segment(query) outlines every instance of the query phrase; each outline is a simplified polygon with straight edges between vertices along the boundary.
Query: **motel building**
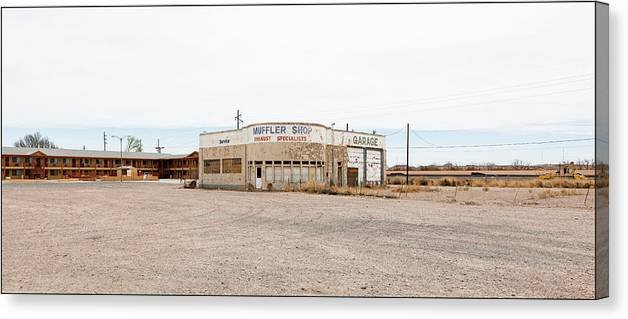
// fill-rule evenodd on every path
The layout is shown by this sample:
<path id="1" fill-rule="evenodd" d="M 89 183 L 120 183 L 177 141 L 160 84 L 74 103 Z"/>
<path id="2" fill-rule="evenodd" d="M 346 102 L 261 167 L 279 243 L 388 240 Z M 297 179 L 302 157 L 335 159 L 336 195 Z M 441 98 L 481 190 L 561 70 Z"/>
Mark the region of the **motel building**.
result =
<path id="1" fill-rule="evenodd" d="M 341 186 L 360 186 L 382 184 L 385 180 L 385 137 L 382 135 L 334 129 L 321 124 L 292 122 L 255 123 L 239 129 L 201 133 L 199 140 L 199 187 L 205 188 L 279 190 L 287 186 L 292 186 L 312 182 Z"/>
<path id="2" fill-rule="evenodd" d="M 196 179 L 198 175 L 198 151 L 189 154 L 177 155 L 157 153 L 134 152 L 105 151 L 83 150 L 32 148 L 18 147 L 8 147 L 2 146 L 2 179 L 68 179 L 72 178 L 85 179 L 107 179 L 121 175 L 128 179 L 162 178 L 185 179 Z"/>

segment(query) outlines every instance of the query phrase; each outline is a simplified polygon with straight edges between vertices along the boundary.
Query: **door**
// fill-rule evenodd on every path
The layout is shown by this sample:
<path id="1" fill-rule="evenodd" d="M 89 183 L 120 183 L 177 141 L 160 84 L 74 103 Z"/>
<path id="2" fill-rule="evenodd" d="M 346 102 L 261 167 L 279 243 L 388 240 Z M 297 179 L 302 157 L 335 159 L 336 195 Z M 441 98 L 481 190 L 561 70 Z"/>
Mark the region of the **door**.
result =
<path id="1" fill-rule="evenodd" d="M 348 186 L 353 187 L 357 187 L 358 185 L 358 168 L 348 167 L 347 170 L 347 182 Z"/>
<path id="2" fill-rule="evenodd" d="M 260 166 L 256 166 L 256 170 L 255 187 L 257 189 L 261 189 L 262 187 L 262 167 Z"/>

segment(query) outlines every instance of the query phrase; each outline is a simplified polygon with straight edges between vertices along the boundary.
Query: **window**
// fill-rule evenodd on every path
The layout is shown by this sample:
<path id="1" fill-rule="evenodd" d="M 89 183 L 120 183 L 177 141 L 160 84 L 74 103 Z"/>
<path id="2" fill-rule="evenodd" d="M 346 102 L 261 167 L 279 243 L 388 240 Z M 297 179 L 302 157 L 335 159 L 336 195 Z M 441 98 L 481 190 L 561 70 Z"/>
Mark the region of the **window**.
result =
<path id="1" fill-rule="evenodd" d="M 266 173 L 266 181 L 269 182 L 273 182 L 273 167 L 271 166 L 267 166 L 265 167 Z"/>
<path id="2" fill-rule="evenodd" d="M 50 158 L 49 162 L 51 163 L 49 164 L 56 164 L 57 162 L 56 158 Z"/>
<path id="3" fill-rule="evenodd" d="M 97 165 L 101 164 L 101 160 L 100 159 L 96 159 L 95 162 Z"/>
<path id="4" fill-rule="evenodd" d="M 56 176 L 57 175 L 57 171 L 55 170 L 50 170 L 50 175 L 52 176 Z"/>
<path id="5" fill-rule="evenodd" d="M 19 170 L 12 170 L 13 177 L 14 176 L 18 176 L 19 174 Z"/>
<path id="6" fill-rule="evenodd" d="M 220 174 L 220 162 L 219 158 L 214 160 L 204 160 L 204 173 L 207 174 Z"/>
<path id="7" fill-rule="evenodd" d="M 122 160 L 117 159 L 119 160 L 115 160 L 115 164 L 118 165 L 120 165 L 121 161 Z"/>
<path id="8" fill-rule="evenodd" d="M 292 175 L 291 182 L 294 183 L 298 183 L 300 182 L 300 178 L 301 174 L 300 171 L 300 167 L 296 166 L 294 167 L 292 167 Z"/>
<path id="9" fill-rule="evenodd" d="M 301 167 L 301 181 L 304 182 L 308 181 L 309 179 L 309 167 L 305 166 Z"/>
<path id="10" fill-rule="evenodd" d="M 30 157 L 26 157 L 25 160 L 25 162 L 26 164 L 30 164 L 31 160 L 31 158 Z"/>
<path id="11" fill-rule="evenodd" d="M 274 182 L 281 182 L 281 167 L 279 166 L 275 166 L 274 169 Z"/>
<path id="12" fill-rule="evenodd" d="M 63 161 L 63 165 L 69 164 L 68 163 L 69 160 L 67 158 L 63 158 L 62 163 Z"/>
<path id="13" fill-rule="evenodd" d="M 18 163 L 18 157 L 12 157 L 12 162 L 14 163 Z"/>
<path id="14" fill-rule="evenodd" d="M 288 166 L 284 166 L 283 169 L 283 179 L 284 183 L 289 183 L 290 181 L 290 167 Z"/>
<path id="15" fill-rule="evenodd" d="M 240 158 L 233 158 L 231 159 L 224 159 L 222 160 L 223 168 L 222 173 L 241 173 L 242 169 L 241 160 Z"/>

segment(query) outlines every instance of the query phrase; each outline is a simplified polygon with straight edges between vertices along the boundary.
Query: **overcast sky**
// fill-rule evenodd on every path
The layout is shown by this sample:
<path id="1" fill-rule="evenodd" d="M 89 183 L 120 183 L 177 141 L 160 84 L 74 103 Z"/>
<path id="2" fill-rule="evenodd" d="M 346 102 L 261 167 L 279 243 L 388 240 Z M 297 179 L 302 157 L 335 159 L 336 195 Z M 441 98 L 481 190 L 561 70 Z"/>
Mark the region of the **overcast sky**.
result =
<path id="1" fill-rule="evenodd" d="M 498 132 L 510 141 L 593 137 L 593 98 L 594 52 L 593 3 L 563 4 L 517 4 L 345 6 L 50 9 L 11 9 L 3 11 L 2 44 L 2 109 L 3 145 L 11 145 L 10 138 L 34 127 L 74 132 L 94 128 L 127 129 L 148 128 L 153 134 L 144 138 L 153 141 L 160 129 L 221 128 L 232 126 L 236 108 L 240 109 L 247 123 L 266 121 L 305 121 L 370 130 L 392 134 L 409 123 L 425 141 L 418 139 L 412 145 L 480 143 L 493 143 Z M 446 156 L 455 162 L 508 161 L 515 155 L 496 152 L 474 153 L 468 151 L 428 156 L 419 162 L 442 162 Z M 552 161 L 562 157 L 562 146 L 570 149 L 578 145 L 552 146 L 540 160 L 537 153 L 524 161 Z M 74 136 L 67 148 L 103 144 L 96 136 Z M 580 147 L 570 158 L 591 159 L 593 150 L 592 143 Z M 403 135 L 390 137 L 389 145 L 403 144 Z M 395 161 L 397 151 L 391 150 L 390 161 Z"/>

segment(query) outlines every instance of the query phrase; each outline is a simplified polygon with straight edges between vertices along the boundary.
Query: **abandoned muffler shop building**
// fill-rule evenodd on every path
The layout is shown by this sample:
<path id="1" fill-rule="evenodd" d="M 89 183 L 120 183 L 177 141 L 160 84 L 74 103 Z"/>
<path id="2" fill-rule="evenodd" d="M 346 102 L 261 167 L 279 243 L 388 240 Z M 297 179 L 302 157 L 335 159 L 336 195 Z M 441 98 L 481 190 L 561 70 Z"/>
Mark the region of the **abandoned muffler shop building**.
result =
<path id="1" fill-rule="evenodd" d="M 276 122 L 253 124 L 240 129 L 201 133 L 199 144 L 199 186 L 205 188 L 242 189 L 268 189 L 281 190 L 284 186 L 307 183 L 312 181 L 341 186 L 361 186 L 371 184 L 382 184 L 385 180 L 385 139 L 383 135 L 334 129 L 320 124 Z"/>

